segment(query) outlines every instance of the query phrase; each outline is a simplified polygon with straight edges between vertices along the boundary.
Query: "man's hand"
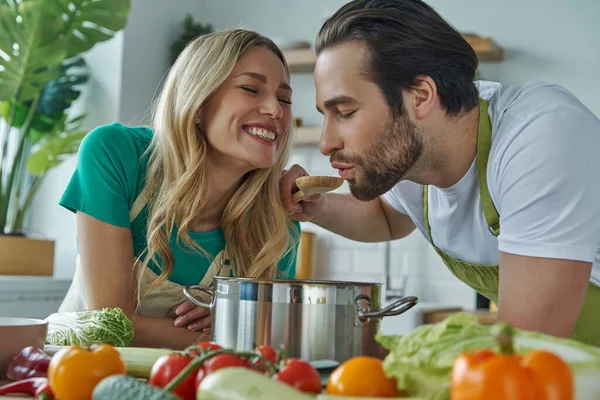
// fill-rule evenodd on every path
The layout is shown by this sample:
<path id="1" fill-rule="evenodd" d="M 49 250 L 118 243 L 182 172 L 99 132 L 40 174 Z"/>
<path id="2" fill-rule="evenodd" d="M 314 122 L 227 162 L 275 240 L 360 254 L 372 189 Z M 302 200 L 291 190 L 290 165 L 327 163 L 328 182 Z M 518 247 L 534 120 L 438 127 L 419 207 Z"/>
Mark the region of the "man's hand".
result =
<path id="1" fill-rule="evenodd" d="M 294 165 L 284 172 L 280 182 L 280 191 L 284 206 L 293 219 L 303 222 L 310 221 L 321 214 L 326 198 L 325 194 L 316 194 L 305 198 L 298 203 L 292 203 L 292 195 L 299 190 L 295 182 L 297 178 L 310 175 L 300 165 Z"/>
<path id="2" fill-rule="evenodd" d="M 559 337 L 571 337 L 581 310 L 588 288 L 591 271 L 591 263 L 587 262 L 522 256 L 501 252 L 500 257 L 499 319 L 508 322 L 518 328 L 537 331 Z"/>
<path id="3" fill-rule="evenodd" d="M 183 303 L 175 307 L 170 311 L 169 316 L 175 318 L 174 325 L 178 327 L 186 326 L 191 331 L 201 331 L 209 336 L 211 332 L 211 319 L 209 310 L 195 305 L 189 299 Z"/>

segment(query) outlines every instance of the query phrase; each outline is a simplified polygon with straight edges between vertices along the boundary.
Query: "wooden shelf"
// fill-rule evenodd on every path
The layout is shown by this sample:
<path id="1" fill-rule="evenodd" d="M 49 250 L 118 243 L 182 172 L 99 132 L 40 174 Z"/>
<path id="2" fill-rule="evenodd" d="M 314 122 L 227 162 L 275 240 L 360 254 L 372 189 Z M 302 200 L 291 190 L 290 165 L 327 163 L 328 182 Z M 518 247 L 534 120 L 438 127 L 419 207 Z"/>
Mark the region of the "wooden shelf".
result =
<path id="1" fill-rule="evenodd" d="M 462 34 L 465 39 L 471 46 L 474 50 L 480 62 L 496 62 L 504 60 L 504 52 L 502 48 L 489 37 L 481 37 L 476 35 L 470 34 Z"/>
<path id="2" fill-rule="evenodd" d="M 322 131 L 322 126 L 317 126 L 315 127 L 300 127 L 296 128 L 295 132 L 294 143 L 293 141 L 294 146 L 301 146 L 318 145 L 319 143 Z"/>
<path id="3" fill-rule="evenodd" d="M 475 51 L 480 62 L 502 61 L 504 58 L 504 52 L 502 48 L 489 37 L 482 37 L 471 34 L 462 35 Z M 313 73 L 314 67 L 316 60 L 316 56 L 313 49 L 301 49 L 297 50 L 290 50 L 284 52 L 291 73 Z"/>

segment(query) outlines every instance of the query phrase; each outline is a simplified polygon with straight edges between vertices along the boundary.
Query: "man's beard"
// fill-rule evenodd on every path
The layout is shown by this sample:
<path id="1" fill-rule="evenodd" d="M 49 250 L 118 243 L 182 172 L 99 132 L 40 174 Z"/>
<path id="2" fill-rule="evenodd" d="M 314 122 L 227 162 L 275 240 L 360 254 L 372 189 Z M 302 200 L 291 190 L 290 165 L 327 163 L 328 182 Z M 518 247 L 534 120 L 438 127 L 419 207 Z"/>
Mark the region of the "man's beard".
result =
<path id="1" fill-rule="evenodd" d="M 381 131 L 375 135 L 376 139 L 375 144 L 360 155 L 345 155 L 341 153 L 335 153 L 331 158 L 331 162 L 340 162 L 357 166 L 359 174 L 354 178 L 348 180 L 350 190 L 353 196 L 359 200 L 364 201 L 374 200 L 394 187 L 400 180 L 404 178 L 411 167 L 416 163 L 422 152 L 423 143 L 421 133 L 417 126 L 411 121 L 407 114 L 403 112 L 400 116 L 390 117 Z"/>

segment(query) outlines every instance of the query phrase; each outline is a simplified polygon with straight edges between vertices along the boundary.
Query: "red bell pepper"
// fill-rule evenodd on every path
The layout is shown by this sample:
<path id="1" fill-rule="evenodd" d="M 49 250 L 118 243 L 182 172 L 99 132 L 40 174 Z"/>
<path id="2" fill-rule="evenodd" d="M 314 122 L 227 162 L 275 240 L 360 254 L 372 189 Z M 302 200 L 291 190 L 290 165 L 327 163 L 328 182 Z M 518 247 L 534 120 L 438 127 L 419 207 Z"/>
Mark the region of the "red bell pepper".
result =
<path id="1" fill-rule="evenodd" d="M 47 371 L 51 358 L 50 356 L 38 348 L 29 346 L 23 349 L 13 358 L 8 367 L 6 374 L 9 380 L 14 381 L 18 381 L 29 378 L 40 377 L 47 377 Z"/>

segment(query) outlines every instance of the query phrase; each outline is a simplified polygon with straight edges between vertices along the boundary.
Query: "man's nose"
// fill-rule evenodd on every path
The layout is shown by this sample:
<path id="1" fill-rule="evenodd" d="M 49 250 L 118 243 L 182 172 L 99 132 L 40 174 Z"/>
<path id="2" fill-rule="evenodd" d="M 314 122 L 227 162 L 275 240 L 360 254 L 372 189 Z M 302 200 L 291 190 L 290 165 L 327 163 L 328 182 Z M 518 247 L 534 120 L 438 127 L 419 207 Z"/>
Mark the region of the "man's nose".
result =
<path id="1" fill-rule="evenodd" d="M 343 148 L 343 142 L 341 139 L 341 137 L 336 130 L 329 126 L 325 122 L 322 132 L 320 142 L 320 150 L 323 155 L 330 156 L 335 152 Z"/>

